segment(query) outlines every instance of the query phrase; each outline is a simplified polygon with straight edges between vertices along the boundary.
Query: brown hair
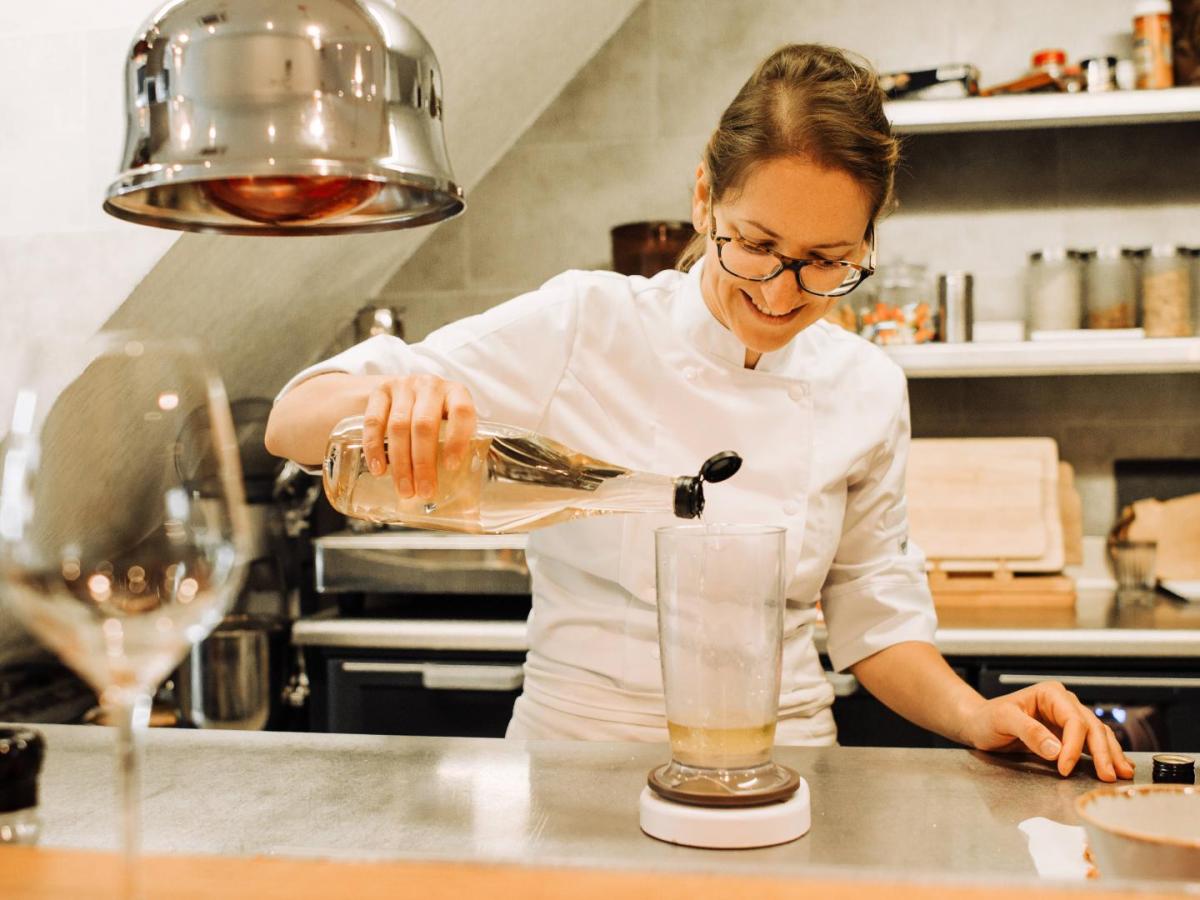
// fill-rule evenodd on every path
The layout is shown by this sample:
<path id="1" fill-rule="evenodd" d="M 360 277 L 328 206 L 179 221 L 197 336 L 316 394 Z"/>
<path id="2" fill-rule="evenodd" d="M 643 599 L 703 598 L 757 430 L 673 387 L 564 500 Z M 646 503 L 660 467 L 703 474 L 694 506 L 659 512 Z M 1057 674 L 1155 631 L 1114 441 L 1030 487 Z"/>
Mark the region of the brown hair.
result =
<path id="1" fill-rule="evenodd" d="M 712 203 L 736 193 L 755 166 L 771 159 L 799 155 L 808 157 L 821 166 L 845 171 L 865 189 L 871 202 L 871 221 L 890 206 L 900 147 L 883 110 L 884 95 L 874 71 L 865 63 L 850 59 L 844 51 L 819 44 L 794 44 L 781 47 L 764 60 L 725 110 L 705 150 L 704 165 Z M 687 269 L 705 254 L 707 234 L 699 233 L 692 238 L 677 262 L 677 268 Z"/>

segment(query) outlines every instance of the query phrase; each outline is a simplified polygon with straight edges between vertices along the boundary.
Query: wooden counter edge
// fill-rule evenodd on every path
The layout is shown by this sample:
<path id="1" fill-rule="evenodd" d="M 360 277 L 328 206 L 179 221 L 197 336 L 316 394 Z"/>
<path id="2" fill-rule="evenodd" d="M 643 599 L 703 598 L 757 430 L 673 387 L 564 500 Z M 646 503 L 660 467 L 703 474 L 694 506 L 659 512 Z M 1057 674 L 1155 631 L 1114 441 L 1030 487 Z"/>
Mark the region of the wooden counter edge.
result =
<path id="1" fill-rule="evenodd" d="M 219 897 L 223 900 L 297 900 L 346 897 L 361 900 L 413 897 L 422 900 L 460 900 L 464 898 L 539 900 L 725 900 L 732 897 L 752 897 L 756 900 L 861 900 L 1010 900 L 1017 893 L 1025 900 L 1079 900 L 1077 886 L 1042 887 L 1035 884 L 981 885 L 871 879 L 801 878 L 736 874 L 688 874 L 676 872 L 405 861 L 359 862 L 271 857 L 167 856 L 144 857 L 141 867 L 145 900 L 196 900 Z M 0 848 L 0 897 L 26 900 L 108 900 L 117 896 L 122 860 L 112 853 L 21 847 Z M 1152 900 L 1180 895 L 1164 885 L 1155 892 L 1106 889 L 1101 882 L 1089 882 L 1087 895 L 1114 900 Z"/>

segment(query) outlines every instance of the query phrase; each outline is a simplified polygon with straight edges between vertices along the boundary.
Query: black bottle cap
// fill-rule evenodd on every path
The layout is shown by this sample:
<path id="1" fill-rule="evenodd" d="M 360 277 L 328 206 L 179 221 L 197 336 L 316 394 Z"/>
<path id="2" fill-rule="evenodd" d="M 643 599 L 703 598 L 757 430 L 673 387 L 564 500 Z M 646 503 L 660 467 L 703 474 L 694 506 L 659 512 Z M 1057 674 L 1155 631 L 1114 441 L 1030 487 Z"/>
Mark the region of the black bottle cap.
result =
<path id="1" fill-rule="evenodd" d="M 716 483 L 726 480 L 734 475 L 741 467 L 742 458 L 731 450 L 712 455 L 702 466 L 698 475 L 694 476 L 677 478 L 675 482 L 674 513 L 679 518 L 697 518 L 702 514 L 704 507 L 703 482 Z"/>
<path id="2" fill-rule="evenodd" d="M 37 805 L 37 779 L 44 757 L 44 739 L 40 733 L 30 728 L 0 728 L 0 813 L 12 812 Z"/>
<path id="3" fill-rule="evenodd" d="M 699 475 L 701 479 L 710 483 L 716 483 L 726 480 L 736 474 L 742 464 L 742 459 L 738 454 L 732 451 L 725 451 L 712 456 L 702 465 Z"/>
<path id="4" fill-rule="evenodd" d="M 1156 783 L 1195 784 L 1195 761 L 1192 757 L 1181 754 L 1160 754 L 1153 757 L 1152 781 Z"/>

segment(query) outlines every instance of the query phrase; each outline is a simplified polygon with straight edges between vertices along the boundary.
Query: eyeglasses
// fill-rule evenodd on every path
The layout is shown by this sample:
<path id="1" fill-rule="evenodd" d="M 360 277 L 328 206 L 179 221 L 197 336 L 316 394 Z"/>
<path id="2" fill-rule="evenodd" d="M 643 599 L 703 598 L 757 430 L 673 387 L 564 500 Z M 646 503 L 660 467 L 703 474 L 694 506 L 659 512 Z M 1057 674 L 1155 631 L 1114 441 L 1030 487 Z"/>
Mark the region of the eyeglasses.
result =
<path id="1" fill-rule="evenodd" d="M 870 248 L 868 265 L 864 266 L 844 260 L 792 259 L 743 239 L 716 235 L 715 215 L 711 215 L 711 227 L 710 236 L 716 245 L 719 262 L 724 270 L 735 277 L 756 282 L 767 282 L 789 269 L 793 272 L 799 288 L 814 295 L 825 297 L 839 297 L 848 294 L 864 282 L 875 270 L 875 238 L 873 224 L 869 231 Z"/>

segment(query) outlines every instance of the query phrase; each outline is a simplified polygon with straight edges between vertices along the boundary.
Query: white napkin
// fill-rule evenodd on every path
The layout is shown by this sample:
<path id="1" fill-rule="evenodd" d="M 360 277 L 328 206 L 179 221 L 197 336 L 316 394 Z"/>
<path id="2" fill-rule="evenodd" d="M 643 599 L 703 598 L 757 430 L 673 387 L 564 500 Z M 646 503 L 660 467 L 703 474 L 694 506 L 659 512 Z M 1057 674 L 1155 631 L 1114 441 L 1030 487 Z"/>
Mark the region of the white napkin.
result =
<path id="1" fill-rule="evenodd" d="M 1091 867 L 1085 858 L 1086 840 L 1084 828 L 1077 826 L 1070 826 L 1042 817 L 1033 817 L 1020 822 L 1018 827 L 1027 837 L 1029 851 L 1039 875 L 1048 878 L 1071 880 L 1082 880 L 1087 878 Z"/>

